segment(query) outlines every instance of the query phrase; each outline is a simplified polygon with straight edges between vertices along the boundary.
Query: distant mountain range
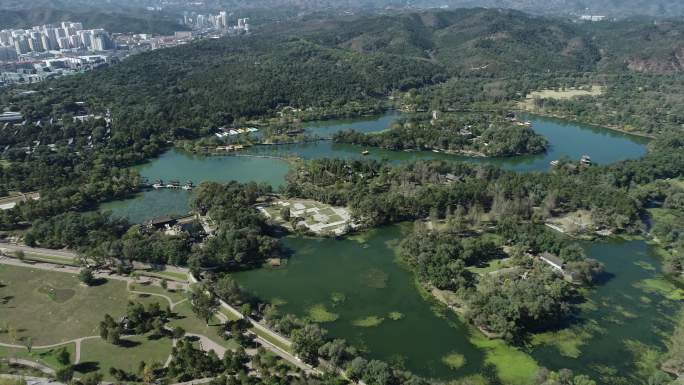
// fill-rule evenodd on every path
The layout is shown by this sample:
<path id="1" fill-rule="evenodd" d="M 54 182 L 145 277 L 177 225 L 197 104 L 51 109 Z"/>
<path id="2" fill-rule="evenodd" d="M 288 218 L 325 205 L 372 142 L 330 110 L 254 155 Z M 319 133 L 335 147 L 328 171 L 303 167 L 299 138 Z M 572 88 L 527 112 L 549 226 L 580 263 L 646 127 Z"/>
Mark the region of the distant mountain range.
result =
<path id="1" fill-rule="evenodd" d="M 684 15 L 684 1 L 680 0 L 207 0 L 207 4 L 220 4 L 230 8 L 298 7 L 303 10 L 332 9 L 354 9 L 411 8 L 437 8 L 441 7 L 456 8 L 467 8 L 478 7 L 515 9 L 535 14 L 578 15 L 582 14 L 605 15 L 611 17 L 620 17 L 637 15 L 658 16 L 665 16 Z"/>

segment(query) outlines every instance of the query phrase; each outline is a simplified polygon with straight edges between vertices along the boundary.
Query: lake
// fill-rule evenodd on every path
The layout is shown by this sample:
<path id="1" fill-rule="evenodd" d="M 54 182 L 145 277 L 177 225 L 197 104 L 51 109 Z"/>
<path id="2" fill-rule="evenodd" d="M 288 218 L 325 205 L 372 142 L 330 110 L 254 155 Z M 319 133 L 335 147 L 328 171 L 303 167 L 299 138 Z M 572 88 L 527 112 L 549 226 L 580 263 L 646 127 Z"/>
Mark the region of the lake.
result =
<path id="1" fill-rule="evenodd" d="M 279 304 L 281 310 L 304 316 L 321 311 L 332 321 L 324 324 L 332 336 L 343 338 L 368 352 L 369 356 L 391 361 L 424 376 L 445 379 L 483 372 L 495 373 L 508 384 L 529 384 L 529 374 L 541 365 L 554 369 L 568 368 L 588 374 L 605 384 L 620 378 L 629 383 L 640 380 L 635 363 L 650 346 L 662 347 L 662 332 L 668 332 L 678 303 L 660 290 L 664 281 L 653 250 L 643 241 L 608 241 L 583 244 L 589 255 L 605 263 L 608 276 L 605 282 L 590 291 L 573 325 L 564 332 L 536 336 L 524 348 L 514 349 L 500 342 L 487 340 L 455 315 L 421 295 L 411 274 L 397 263 L 394 248 L 402 238 L 402 224 L 373 230 L 341 240 L 287 237 L 282 241 L 293 253 L 287 265 L 279 269 L 263 269 L 234 274 L 240 283 L 259 296 Z M 399 162 L 417 159 L 442 159 L 496 164 L 506 169 L 522 172 L 543 172 L 549 170 L 549 161 L 565 157 L 576 159 L 585 154 L 590 155 L 595 163 L 603 164 L 642 157 L 646 152 L 646 139 L 604 129 L 533 116 L 529 116 L 535 131 L 549 139 L 550 147 L 545 154 L 495 159 L 472 158 L 429 152 L 394 152 L 371 148 L 369 157 Z M 278 186 L 284 183 L 289 166 L 284 160 L 251 156 L 226 156 L 202 157 L 171 150 L 136 169 L 148 179 L 207 181 L 254 181 Z M 131 199 L 105 204 L 102 208 L 138 223 L 162 215 L 188 213 L 191 192 L 163 189 L 144 192 Z M 361 147 L 321 141 L 307 144 L 254 147 L 241 154 L 278 157 L 295 156 L 308 159 L 324 157 L 361 158 Z M 306 123 L 305 130 L 327 137 L 340 130 L 350 128 L 366 132 L 383 131 L 399 114 L 392 112 L 379 117 L 349 120 Z M 448 355 L 461 357 L 464 363 L 458 368 L 449 367 L 443 361 Z"/>
<path id="2" fill-rule="evenodd" d="M 358 146 L 320 141 L 293 145 L 256 146 L 239 154 L 257 156 L 200 156 L 172 150 L 149 162 L 136 168 L 141 175 L 153 181 L 157 179 L 186 181 L 191 180 L 196 184 L 206 181 L 225 182 L 231 180 L 242 182 L 253 181 L 270 184 L 275 187 L 284 183 L 289 166 L 284 160 L 257 157 L 262 156 L 289 157 L 294 156 L 306 159 L 329 157 L 350 159 L 365 157 L 360 153 L 365 149 Z M 646 154 L 648 139 L 621 133 L 606 129 L 566 122 L 560 120 L 533 116 L 524 116 L 533 123 L 533 129 L 547 138 L 551 146 L 545 154 L 502 158 L 475 158 L 425 151 L 399 152 L 373 148 L 367 157 L 400 162 L 421 159 L 439 159 L 494 164 L 506 169 L 522 172 L 547 171 L 552 160 L 567 157 L 577 160 L 584 154 L 590 155 L 596 164 L 606 164 L 622 160 L 638 158 Z M 125 217 L 137 223 L 165 215 L 185 213 L 189 210 L 189 194 L 182 191 L 171 192 L 161 190 L 143 192 L 134 198 L 102 205 L 102 209 L 112 211 L 114 215 Z M 308 123 L 303 126 L 309 132 L 328 137 L 338 131 L 351 128 L 364 132 L 376 132 L 386 129 L 392 121 L 401 116 L 396 112 L 389 112 L 380 116 L 346 120 L 335 120 Z"/>
<path id="3" fill-rule="evenodd" d="M 394 249 L 401 238 L 401 228 L 410 230 L 410 226 L 390 226 L 342 240 L 288 237 L 283 242 L 294 254 L 285 267 L 274 269 L 267 268 L 233 274 L 240 284 L 259 297 L 277 303 L 281 312 L 307 316 L 314 309 L 323 309 L 338 317 L 335 321 L 321 324 L 333 337 L 342 338 L 366 350 L 371 357 L 399 363 L 417 374 L 443 379 L 460 377 L 487 370 L 487 364 L 494 364 L 508 383 L 525 384 L 529 379 L 514 366 L 520 365 L 532 368 L 542 366 L 557 370 L 563 368 L 590 375 L 603 383 L 610 383 L 604 378 L 609 372 L 632 381 L 640 380 L 634 364 L 640 345 L 662 347 L 662 333 L 671 331 L 671 317 L 677 312 L 679 300 L 667 299 L 665 293 L 653 289 L 653 282 L 664 282 L 654 251 L 643 241 L 612 241 L 583 243 L 586 253 L 606 264 L 607 280 L 590 291 L 572 327 L 565 332 L 542 335 L 539 341 L 519 351 L 509 348 L 486 346 L 480 333 L 460 321 L 456 315 L 423 298 L 417 289 L 412 274 L 398 264 Z M 465 358 L 465 363 L 460 369 L 452 369 L 441 360 L 454 352 Z M 361 326 L 360 321 L 374 316 L 381 320 L 376 326 Z M 511 357 L 501 362 L 496 359 L 497 355 Z M 401 314 L 395 321 L 391 313 Z"/>

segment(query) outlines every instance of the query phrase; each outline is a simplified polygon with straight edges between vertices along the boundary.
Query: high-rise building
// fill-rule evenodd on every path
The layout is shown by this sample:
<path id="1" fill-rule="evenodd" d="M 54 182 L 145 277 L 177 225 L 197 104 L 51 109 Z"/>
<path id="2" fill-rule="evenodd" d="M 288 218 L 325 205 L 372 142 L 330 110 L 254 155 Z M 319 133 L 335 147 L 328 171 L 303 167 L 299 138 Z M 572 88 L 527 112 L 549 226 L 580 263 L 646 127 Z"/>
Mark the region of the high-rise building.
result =
<path id="1" fill-rule="evenodd" d="M 11 34 L 9 31 L 5 30 L 1 31 L 0 32 L 0 45 L 6 46 L 10 44 Z"/>
<path id="2" fill-rule="evenodd" d="M 16 53 L 19 55 L 28 53 L 30 50 L 29 44 L 25 36 L 21 36 L 15 39 L 15 45 Z"/>
<path id="3" fill-rule="evenodd" d="M 70 47 L 69 38 L 67 37 L 59 37 L 58 40 L 58 44 L 60 49 L 69 49 Z"/>
<path id="4" fill-rule="evenodd" d="M 71 47 L 76 48 L 83 48 L 83 44 L 79 35 L 72 35 L 74 36 L 70 36 L 69 39 Z"/>
<path id="5" fill-rule="evenodd" d="M 207 18 L 203 15 L 198 15 L 196 18 L 196 27 L 201 29 L 205 27 L 207 22 L 206 19 Z"/>
<path id="6" fill-rule="evenodd" d="M 0 47 L 0 61 L 14 61 L 18 59 L 18 56 L 15 48 L 8 46 L 4 46 L 6 47 Z"/>
<path id="7" fill-rule="evenodd" d="M 219 23 L 218 28 L 225 29 L 229 28 L 228 27 L 228 23 L 227 14 L 225 11 L 221 11 L 220 13 L 219 11 Z"/>
<path id="8" fill-rule="evenodd" d="M 82 43 L 88 49 L 92 47 L 92 31 L 82 30 L 78 32 L 78 36 L 79 36 Z"/>
<path id="9" fill-rule="evenodd" d="M 51 50 L 52 48 L 48 36 L 44 34 L 41 34 L 41 42 L 44 49 L 45 50 Z"/>

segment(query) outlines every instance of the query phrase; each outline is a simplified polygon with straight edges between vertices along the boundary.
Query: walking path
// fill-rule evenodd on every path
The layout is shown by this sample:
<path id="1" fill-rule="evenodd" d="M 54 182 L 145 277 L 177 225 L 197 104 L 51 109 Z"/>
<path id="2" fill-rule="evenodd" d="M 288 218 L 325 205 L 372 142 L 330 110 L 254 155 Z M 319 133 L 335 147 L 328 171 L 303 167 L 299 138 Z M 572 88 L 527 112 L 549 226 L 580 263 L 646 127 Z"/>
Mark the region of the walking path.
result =
<path id="1" fill-rule="evenodd" d="M 37 369 L 46 374 L 50 375 L 54 375 L 55 371 L 51 368 L 39 363 L 33 361 L 22 359 L 13 358 L 9 358 L 8 361 L 11 364 L 17 364 Z"/>
<path id="2" fill-rule="evenodd" d="M 266 335 L 281 345 L 290 348 L 292 344 L 290 340 L 273 331 L 250 317 L 246 317 L 239 311 L 221 299 L 221 307 L 225 309 L 238 318 L 247 318 L 252 325 L 256 339 L 263 347 L 309 374 L 323 374 L 320 370 L 303 362 L 298 358 L 279 346 L 264 338 L 260 334 Z M 46 262 L 33 262 L 29 263 L 16 259 L 0 255 L 0 264 L 22 267 L 27 267 L 50 271 L 74 274 L 78 274 L 81 268 L 73 266 L 62 266 Z M 158 293 L 152 293 L 136 290 L 130 290 L 130 283 L 142 283 L 133 278 L 109 273 L 95 272 L 94 276 L 98 278 L 113 279 L 127 282 L 127 290 L 132 293 L 162 297 L 168 302 L 171 309 L 187 300 L 187 298 L 176 302 L 169 296 Z M 77 258 L 77 254 L 71 251 L 43 249 L 4 243 L 0 243 L 0 250 L 5 249 L 42 254 L 48 256 L 52 255 L 64 258 L 68 257 Z M 212 350 L 222 358 L 227 349 L 206 336 L 199 334 L 186 333 L 186 335 L 199 338 L 201 348 L 206 351 Z M 40 346 L 35 346 L 36 349 L 48 349 L 71 343 L 76 343 L 75 363 L 80 362 L 81 348 L 81 342 L 86 339 L 101 338 L 98 336 L 88 336 L 50 345 Z M 217 316 L 222 323 L 228 321 L 228 317 L 219 312 Z M 146 277 L 146 282 L 159 284 L 161 280 L 153 278 Z M 25 348 L 25 346 L 0 343 L 0 346 L 19 348 Z M 187 269 L 174 267 L 172 271 L 190 273 Z M 195 283 L 199 282 L 193 275 L 189 274 L 190 281 Z M 169 364 L 173 357 L 169 356 L 165 365 Z M 174 338 L 173 345 L 177 344 Z M 256 354 L 254 350 L 251 355 Z"/>
<path id="3" fill-rule="evenodd" d="M 7 243 L 0 242 L 0 250 L 6 250 L 11 252 L 22 251 L 26 253 L 38 254 L 48 256 L 50 256 L 67 259 L 77 260 L 79 257 L 78 253 L 70 250 L 58 250 L 41 248 L 33 247 L 22 245 Z"/>

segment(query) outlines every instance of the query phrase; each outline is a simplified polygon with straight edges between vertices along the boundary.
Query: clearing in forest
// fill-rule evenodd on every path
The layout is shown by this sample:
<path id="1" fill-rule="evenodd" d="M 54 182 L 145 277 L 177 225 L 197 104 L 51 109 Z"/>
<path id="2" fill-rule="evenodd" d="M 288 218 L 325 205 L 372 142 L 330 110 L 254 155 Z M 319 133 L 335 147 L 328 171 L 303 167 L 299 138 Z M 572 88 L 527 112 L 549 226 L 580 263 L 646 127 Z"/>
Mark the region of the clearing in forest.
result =
<path id="1" fill-rule="evenodd" d="M 328 234 L 335 235 L 343 235 L 351 229 L 358 226 L 351 221 L 351 215 L 348 209 L 343 207 L 336 207 L 312 200 L 294 199 L 275 199 L 258 205 L 257 208 L 262 214 L 277 224 L 290 230 L 294 230 L 303 228 L 315 234 L 322 235 Z"/>
<path id="2" fill-rule="evenodd" d="M 605 91 L 605 87 L 596 85 L 595 85 L 590 88 L 571 88 L 554 90 L 556 89 L 549 89 L 534 91 L 530 93 L 526 96 L 525 100 L 521 102 L 522 107 L 526 109 L 535 109 L 535 99 L 546 99 L 567 100 L 578 97 L 587 96 L 601 96 Z"/>

